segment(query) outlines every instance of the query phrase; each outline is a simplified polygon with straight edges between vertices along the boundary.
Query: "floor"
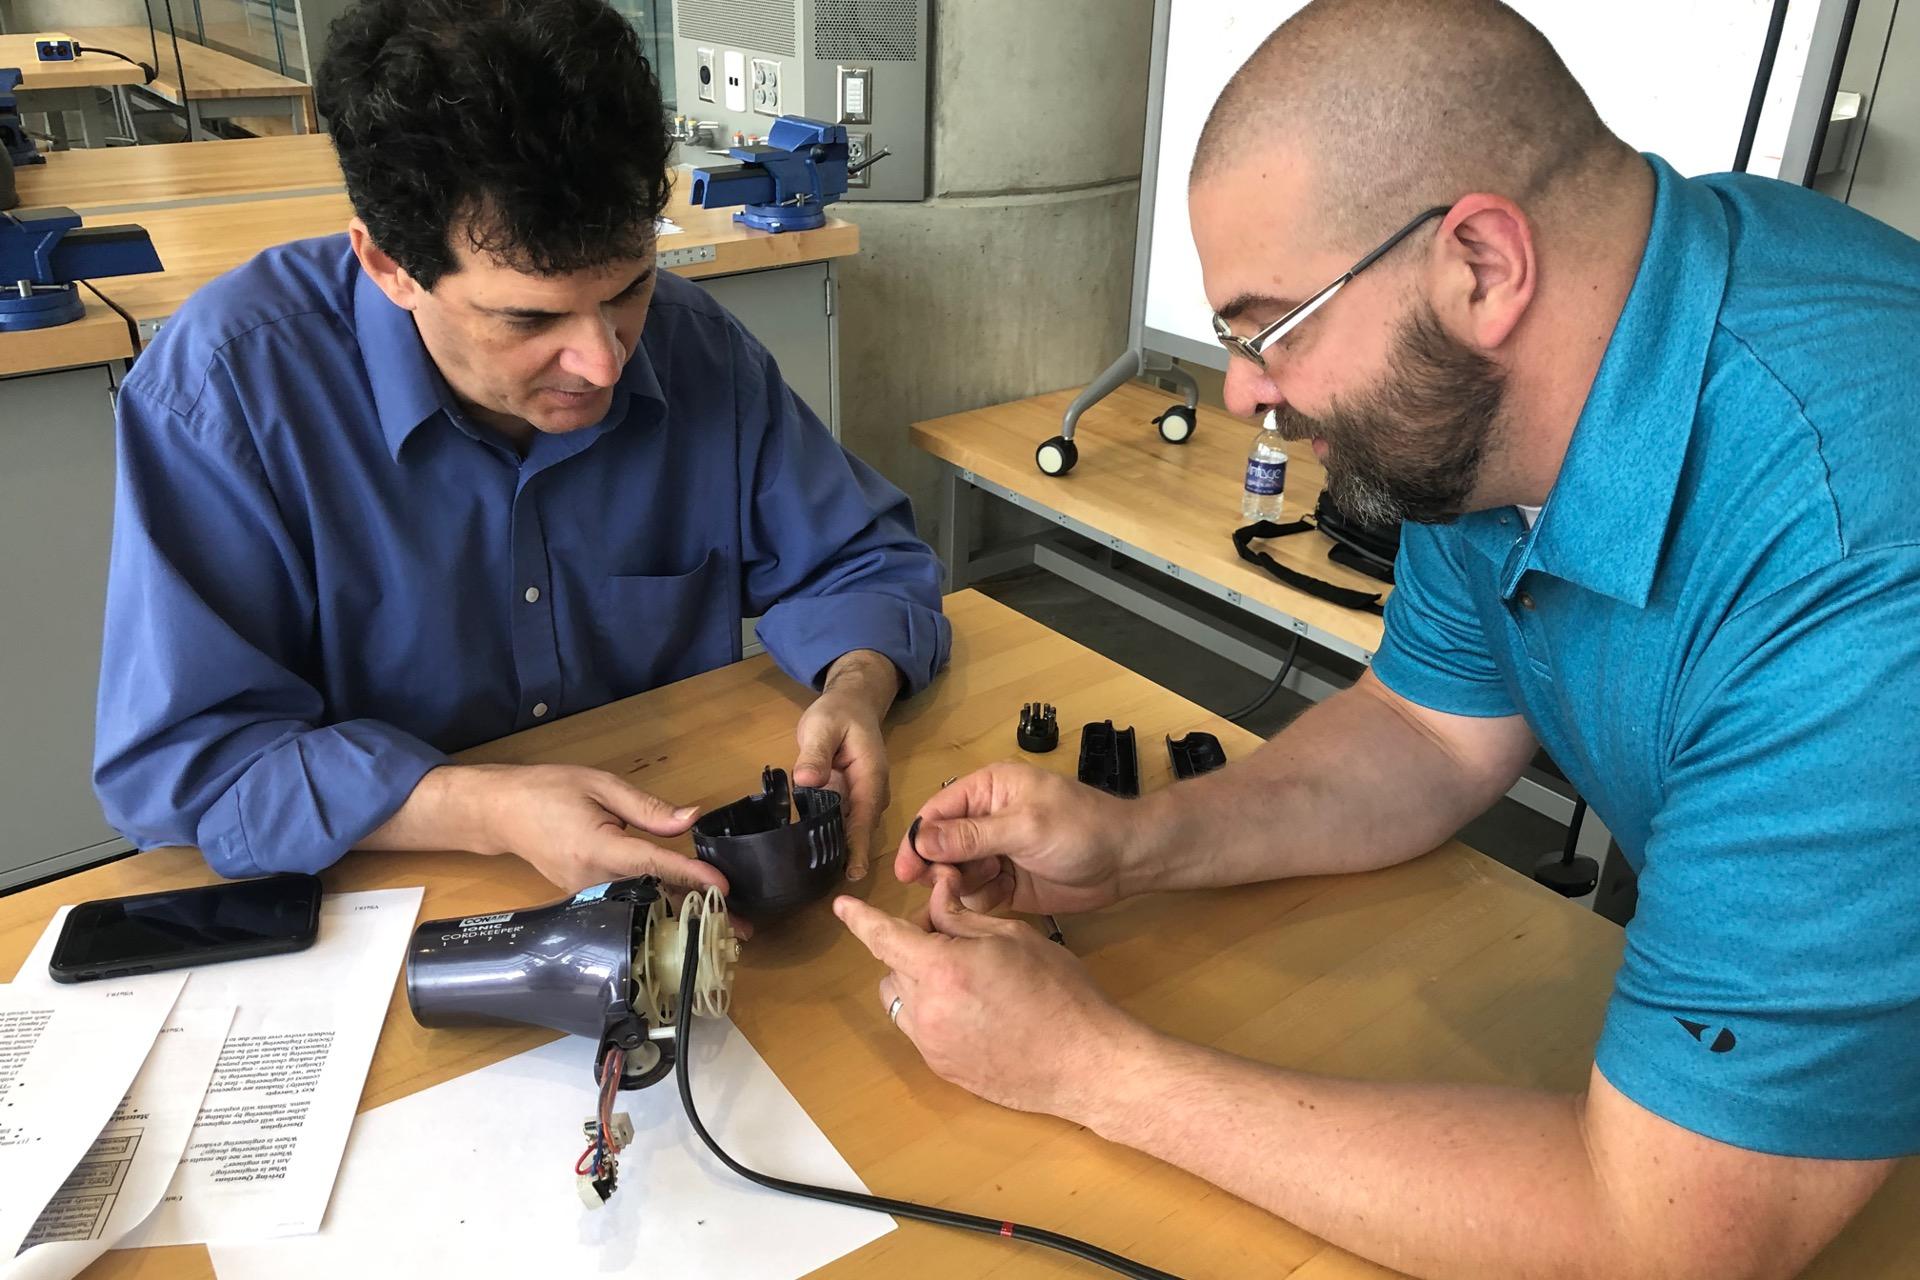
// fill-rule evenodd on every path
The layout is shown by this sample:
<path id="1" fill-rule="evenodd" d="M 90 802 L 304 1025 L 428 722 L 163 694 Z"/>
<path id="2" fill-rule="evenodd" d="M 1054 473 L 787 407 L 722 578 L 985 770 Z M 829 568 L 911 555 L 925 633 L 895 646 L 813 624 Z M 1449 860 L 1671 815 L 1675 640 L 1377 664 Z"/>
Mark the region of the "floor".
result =
<path id="1" fill-rule="evenodd" d="M 1147 621 L 1055 575 L 1038 569 L 1024 569 L 971 583 L 978 590 L 1218 714 L 1237 711 L 1262 693 L 1268 681 L 1207 651 L 1174 632 Z M 1495 808 L 1463 829 L 1458 838 L 1513 868 L 1529 873 L 1542 857 L 1560 852 L 1565 836 L 1564 826 L 1505 798 Z M 1248 730 L 1271 737 L 1311 703 L 1283 688 L 1266 704 L 1240 721 Z"/>

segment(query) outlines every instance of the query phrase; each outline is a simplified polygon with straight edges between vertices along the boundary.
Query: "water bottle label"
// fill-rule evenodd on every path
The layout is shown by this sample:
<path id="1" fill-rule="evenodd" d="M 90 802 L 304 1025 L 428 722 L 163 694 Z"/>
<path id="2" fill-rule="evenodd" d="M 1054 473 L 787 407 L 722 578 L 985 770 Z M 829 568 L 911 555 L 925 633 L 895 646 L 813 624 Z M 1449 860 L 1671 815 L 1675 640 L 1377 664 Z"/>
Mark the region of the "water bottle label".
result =
<path id="1" fill-rule="evenodd" d="M 1275 496 L 1283 493 L 1287 465 L 1285 461 L 1269 462 L 1249 459 L 1247 466 L 1245 484 L 1246 492 L 1261 496 Z"/>

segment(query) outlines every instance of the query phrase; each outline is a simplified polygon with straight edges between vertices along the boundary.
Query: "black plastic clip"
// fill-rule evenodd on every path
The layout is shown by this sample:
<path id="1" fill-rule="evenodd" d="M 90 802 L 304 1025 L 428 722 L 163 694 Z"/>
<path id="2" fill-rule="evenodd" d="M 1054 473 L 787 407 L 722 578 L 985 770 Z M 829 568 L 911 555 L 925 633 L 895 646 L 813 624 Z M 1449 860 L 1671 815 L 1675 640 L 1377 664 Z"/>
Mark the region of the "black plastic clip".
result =
<path id="1" fill-rule="evenodd" d="M 1179 740 L 1167 737 L 1166 742 L 1172 768 L 1177 779 L 1187 779 L 1222 768 L 1227 762 L 1223 746 L 1214 734 L 1196 731 Z"/>
<path id="2" fill-rule="evenodd" d="M 1078 776 L 1080 781 L 1115 795 L 1128 798 L 1137 797 L 1140 792 L 1140 777 L 1134 728 L 1116 730 L 1111 720 L 1087 724 L 1082 731 Z"/>

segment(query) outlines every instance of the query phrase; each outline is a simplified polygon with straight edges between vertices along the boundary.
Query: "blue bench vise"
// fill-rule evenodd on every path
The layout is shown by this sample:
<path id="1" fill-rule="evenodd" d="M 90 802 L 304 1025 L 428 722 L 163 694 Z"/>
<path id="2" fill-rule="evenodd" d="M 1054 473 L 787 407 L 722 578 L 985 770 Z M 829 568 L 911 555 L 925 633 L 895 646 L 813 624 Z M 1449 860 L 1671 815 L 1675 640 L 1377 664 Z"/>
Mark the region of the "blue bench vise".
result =
<path id="1" fill-rule="evenodd" d="M 44 163 L 45 159 L 26 133 L 20 117 L 15 93 L 23 75 L 18 68 L 0 67 L 0 150 L 5 150 L 15 167 Z"/>
<path id="2" fill-rule="evenodd" d="M 137 226 L 82 227 L 80 216 L 67 208 L 51 207 L 0 213 L 0 333 L 49 328 L 82 318 L 86 303 L 76 283 L 81 280 L 157 272 L 164 269 L 148 232 Z"/>
<path id="3" fill-rule="evenodd" d="M 741 163 L 693 169 L 689 200 L 697 208 L 747 207 L 733 219 L 761 231 L 778 232 L 816 229 L 825 223 L 825 206 L 845 196 L 849 178 L 888 154 L 885 150 L 851 166 L 846 128 L 798 116 L 782 116 L 773 123 L 765 143 L 729 148 L 728 154 Z"/>

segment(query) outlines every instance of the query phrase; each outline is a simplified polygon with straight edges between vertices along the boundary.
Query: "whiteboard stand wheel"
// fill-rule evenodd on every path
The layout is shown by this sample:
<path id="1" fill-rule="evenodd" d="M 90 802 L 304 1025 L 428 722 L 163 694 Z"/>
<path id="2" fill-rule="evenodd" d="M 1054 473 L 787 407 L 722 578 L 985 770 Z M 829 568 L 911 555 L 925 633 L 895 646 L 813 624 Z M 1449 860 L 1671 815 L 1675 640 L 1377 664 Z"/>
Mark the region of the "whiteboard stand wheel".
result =
<path id="1" fill-rule="evenodd" d="M 1061 476 L 1071 471 L 1077 462 L 1077 448 L 1074 442 L 1064 437 L 1055 437 L 1041 444 L 1036 451 L 1036 464 L 1041 472 L 1050 476 Z"/>
<path id="2" fill-rule="evenodd" d="M 1195 411 L 1182 403 L 1170 406 L 1160 417 L 1153 420 L 1158 428 L 1160 436 L 1166 441 L 1173 444 L 1183 444 L 1190 440 L 1196 428 Z"/>

